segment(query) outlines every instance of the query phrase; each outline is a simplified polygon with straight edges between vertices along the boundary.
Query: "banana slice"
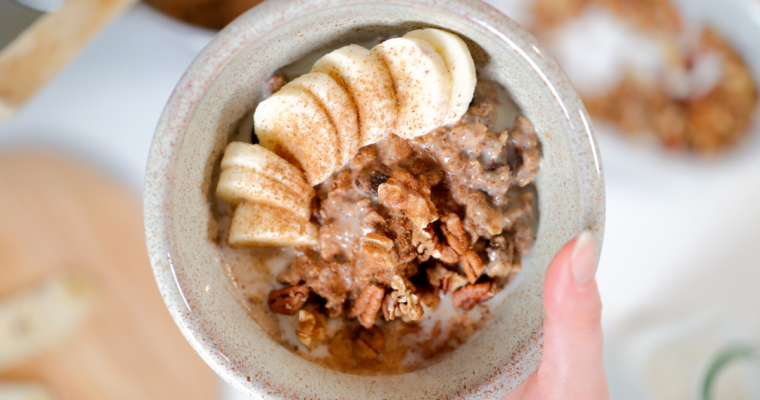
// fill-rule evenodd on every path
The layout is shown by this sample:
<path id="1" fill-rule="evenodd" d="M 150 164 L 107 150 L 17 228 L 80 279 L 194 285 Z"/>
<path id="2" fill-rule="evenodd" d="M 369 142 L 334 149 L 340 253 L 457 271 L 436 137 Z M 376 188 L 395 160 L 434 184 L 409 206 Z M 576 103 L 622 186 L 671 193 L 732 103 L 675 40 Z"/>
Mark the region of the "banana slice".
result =
<path id="1" fill-rule="evenodd" d="M 236 208 L 232 218 L 228 240 L 229 245 L 234 247 L 241 246 L 314 246 L 318 244 L 318 228 L 306 219 L 291 214 L 279 208 L 263 204 L 246 201 L 242 201 Z"/>
<path id="2" fill-rule="evenodd" d="M 310 212 L 310 206 L 314 191 L 305 180 L 303 172 L 268 150 L 260 146 L 239 142 L 232 142 L 228 146 L 224 154 L 221 165 L 222 170 L 216 192 L 218 197 L 233 204 L 237 204 L 242 200 L 248 200 L 282 208 L 302 218 L 308 219 Z"/>
<path id="3" fill-rule="evenodd" d="M 465 114 L 472 100 L 477 80 L 475 65 L 468 47 L 464 41 L 457 35 L 437 29 L 429 28 L 409 32 L 403 37 L 420 39 L 431 45 L 442 58 L 452 79 L 452 86 L 447 118 L 443 124 L 455 123 Z"/>
<path id="4" fill-rule="evenodd" d="M 262 147 L 267 148 L 286 160 L 304 170 L 308 181 L 312 186 L 322 182 L 341 165 L 338 134 L 328 115 L 313 95 L 301 87 L 293 86 L 286 86 L 259 104 L 254 112 L 254 129 Z"/>
<path id="5" fill-rule="evenodd" d="M 48 387 L 40 383 L 24 382 L 6 382 L 4 383 L 0 383 L 0 399 L 9 400 L 53 400 L 57 398 Z"/>
<path id="6" fill-rule="evenodd" d="M 442 58 L 431 45 L 421 39 L 407 38 L 392 38 L 372 48 L 372 53 L 376 55 L 383 60 L 390 70 L 394 85 L 398 104 L 398 114 L 394 133 L 403 138 L 408 139 L 423 135 L 444 124 L 448 119 L 448 109 L 452 86 L 450 74 Z"/>
<path id="7" fill-rule="evenodd" d="M 53 347 L 78 330 L 93 313 L 97 298 L 97 291 L 89 280 L 76 274 L 69 274 L 52 278 L 34 288 L 3 299 L 0 303 L 0 371 L 8 368 Z"/>
<path id="8" fill-rule="evenodd" d="M 258 145 L 242 142 L 230 142 L 224 152 L 224 156 L 221 162 L 221 169 L 226 169 L 232 167 L 244 167 L 265 175 L 280 182 L 289 188 L 292 192 L 297 193 L 309 194 L 309 198 L 313 196 L 313 191 L 306 180 L 303 172 L 299 169 L 269 150 Z"/>
<path id="9" fill-rule="evenodd" d="M 344 165 L 358 152 L 359 144 L 359 134 L 358 111 L 349 93 L 329 75 L 323 73 L 313 72 L 302 75 L 285 86 L 293 86 L 302 87 L 314 95 L 327 112 L 337 131 L 340 141 L 339 145 L 341 157 L 340 166 Z"/>
<path id="10" fill-rule="evenodd" d="M 390 73 L 384 63 L 368 50 L 361 46 L 352 44 L 336 50 L 324 56 L 317 61 L 312 68 L 311 72 L 321 72 L 329 75 L 348 91 L 357 106 L 360 135 L 360 146 L 374 143 L 392 132 L 396 118 L 397 112 L 396 97 Z"/>

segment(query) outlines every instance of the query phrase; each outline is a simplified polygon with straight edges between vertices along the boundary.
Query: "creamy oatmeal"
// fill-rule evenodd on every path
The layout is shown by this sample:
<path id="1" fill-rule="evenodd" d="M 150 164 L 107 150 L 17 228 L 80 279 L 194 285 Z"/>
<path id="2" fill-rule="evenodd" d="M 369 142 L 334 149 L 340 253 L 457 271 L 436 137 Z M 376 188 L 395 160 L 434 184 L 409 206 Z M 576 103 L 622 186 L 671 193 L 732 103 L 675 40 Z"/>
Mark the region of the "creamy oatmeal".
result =
<path id="1" fill-rule="evenodd" d="M 498 109 L 511 116 L 515 112 L 513 104 L 502 104 L 495 84 L 480 79 L 470 110 L 456 123 L 408 141 L 393 135 L 361 149 L 352 160 L 317 187 L 311 220 L 319 226 L 319 245 L 315 247 L 275 248 L 230 248 L 224 241 L 228 234 L 231 209 L 227 202 L 218 201 L 219 242 L 228 271 L 247 310 L 269 335 L 302 357 L 338 370 L 359 374 L 398 373 L 420 369 L 433 364 L 471 338 L 492 314 L 487 302 L 499 305 L 521 268 L 521 258 L 531 250 L 535 233 L 535 192 L 532 183 L 540 162 L 540 147 L 532 123 L 520 115 L 511 122 L 511 129 L 494 130 Z M 281 73 L 266 82 L 267 90 L 276 91 L 287 81 Z"/>
<path id="2" fill-rule="evenodd" d="M 283 68 L 263 83 L 264 98 L 233 132 L 219 165 L 214 216 L 218 223 L 218 244 L 241 303 L 269 336 L 304 359 L 341 371 L 356 374 L 397 374 L 430 366 L 475 336 L 518 282 L 524 258 L 530 253 L 535 238 L 537 194 L 533 184 L 541 159 L 541 147 L 534 127 L 496 83 L 478 77 L 467 43 L 453 33 L 430 28 L 408 32 L 403 36 L 374 41 L 367 47 L 351 44 L 296 64 L 312 64 L 310 72 L 297 71 L 293 66 Z"/>

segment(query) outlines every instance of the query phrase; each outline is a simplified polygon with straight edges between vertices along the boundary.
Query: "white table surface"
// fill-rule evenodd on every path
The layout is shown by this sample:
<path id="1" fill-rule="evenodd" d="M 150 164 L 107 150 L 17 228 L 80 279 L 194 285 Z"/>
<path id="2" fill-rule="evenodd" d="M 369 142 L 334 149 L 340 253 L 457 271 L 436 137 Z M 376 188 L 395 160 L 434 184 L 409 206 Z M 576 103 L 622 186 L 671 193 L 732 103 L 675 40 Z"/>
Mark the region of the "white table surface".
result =
<path id="1" fill-rule="evenodd" d="M 757 284 L 760 280 L 760 155 L 744 154 L 736 161 L 725 160 L 698 166 L 692 161 L 673 161 L 644 150 L 632 154 L 617 138 L 599 137 L 607 185 L 607 221 L 604 248 L 598 274 L 604 305 L 603 324 L 609 338 L 623 331 L 649 310 L 671 310 L 674 318 L 696 313 L 705 307 L 760 305 Z M 123 16 L 98 37 L 81 55 L 12 120 L 0 123 L 0 152 L 17 148 L 45 148 L 72 154 L 94 163 L 124 182 L 140 197 L 148 151 L 157 121 L 172 90 L 186 68 L 213 36 L 213 32 L 189 27 L 160 16 L 142 4 Z M 221 384 L 224 399 L 243 399 L 232 388 Z M 614 382 L 620 371 L 609 367 L 610 380 Z"/>

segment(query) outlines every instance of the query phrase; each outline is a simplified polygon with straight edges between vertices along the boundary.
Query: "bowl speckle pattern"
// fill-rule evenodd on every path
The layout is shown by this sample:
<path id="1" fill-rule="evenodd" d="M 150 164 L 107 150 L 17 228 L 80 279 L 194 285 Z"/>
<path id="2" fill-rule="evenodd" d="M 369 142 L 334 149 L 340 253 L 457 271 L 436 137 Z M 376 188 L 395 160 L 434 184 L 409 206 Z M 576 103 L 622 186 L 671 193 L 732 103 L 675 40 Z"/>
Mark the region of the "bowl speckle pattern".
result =
<path id="1" fill-rule="evenodd" d="M 518 25 L 488 5 L 472 0 L 393 0 L 378 2 L 355 0 L 270 0 L 252 9 L 223 30 L 197 58 L 177 86 L 161 118 L 150 153 L 144 199 L 147 244 L 156 279 L 167 306 L 181 330 L 205 361 L 230 384 L 253 398 L 278 399 L 416 399 L 439 398 L 495 399 L 502 397 L 535 371 L 541 359 L 543 311 L 541 295 L 545 270 L 559 248 L 585 228 L 593 231 L 601 249 L 605 206 L 603 176 L 590 121 L 582 103 L 557 63 Z M 332 371 L 306 361 L 273 341 L 237 303 L 215 244 L 216 227 L 210 213 L 212 171 L 236 122 L 258 102 L 262 81 L 274 71 L 314 51 L 383 35 L 398 34 L 424 26 L 432 26 L 454 31 L 467 40 L 479 71 L 502 84 L 535 126 L 543 145 L 543 159 L 536 183 L 539 194 L 539 226 L 534 249 L 524 261 L 523 273 L 515 290 L 497 310 L 497 314 L 477 336 L 437 364 L 417 372 L 391 376 L 355 376 Z"/>

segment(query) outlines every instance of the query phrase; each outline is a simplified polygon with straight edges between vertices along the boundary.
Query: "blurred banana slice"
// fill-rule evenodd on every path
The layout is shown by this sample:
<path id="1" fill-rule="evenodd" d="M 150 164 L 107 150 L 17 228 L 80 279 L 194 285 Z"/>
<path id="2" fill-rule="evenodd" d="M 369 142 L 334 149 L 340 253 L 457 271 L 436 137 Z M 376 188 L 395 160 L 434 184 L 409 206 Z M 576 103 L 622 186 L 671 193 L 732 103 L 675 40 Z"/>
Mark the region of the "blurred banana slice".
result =
<path id="1" fill-rule="evenodd" d="M 324 73 L 329 75 L 348 91 L 358 111 L 358 116 L 360 135 L 360 146 L 374 143 L 393 132 L 397 113 L 396 96 L 390 72 L 381 60 L 364 47 L 352 44 L 336 50 L 320 58 L 314 65 L 311 71 Z"/>
<path id="2" fill-rule="evenodd" d="M 29 382 L 8 382 L 4 383 L 0 383 L 0 399 L 7 400 L 53 400 L 57 398 L 51 390 L 45 385 L 39 383 Z"/>
<path id="3" fill-rule="evenodd" d="M 0 300 L 0 370 L 6 369 L 56 345 L 79 328 L 94 309 L 96 294 L 95 288 L 88 280 L 77 274 L 69 274 L 49 279 L 38 286 Z"/>
<path id="4" fill-rule="evenodd" d="M 466 112 L 472 100 L 477 81 L 475 65 L 468 47 L 464 41 L 457 35 L 437 29 L 429 28 L 409 32 L 403 37 L 420 39 L 431 45 L 442 58 L 452 79 L 452 85 L 447 117 L 443 124 L 448 124 L 458 121 Z"/>
<path id="5" fill-rule="evenodd" d="M 300 167 L 306 174 L 307 179 L 311 186 L 321 183 L 341 165 L 341 159 L 338 134 L 327 113 L 314 96 L 305 89 L 297 86 L 285 86 L 258 105 L 254 113 L 254 130 L 261 146 L 272 151 L 289 162 Z"/>
<path id="6" fill-rule="evenodd" d="M 372 49 L 372 53 L 377 55 L 387 65 L 390 70 L 394 85 L 398 104 L 398 112 L 394 133 L 402 138 L 409 139 L 426 134 L 432 130 L 442 125 L 447 121 L 449 103 L 452 85 L 451 77 L 444 61 L 431 45 L 420 39 L 402 37 L 387 40 Z"/>
<path id="7" fill-rule="evenodd" d="M 317 72 L 313 72 L 302 75 L 285 86 L 297 86 L 305 89 L 315 96 L 326 111 L 337 131 L 339 140 L 338 146 L 340 150 L 340 167 L 347 162 L 358 152 L 359 144 L 359 134 L 358 111 L 349 93 L 329 75 Z"/>
<path id="8" fill-rule="evenodd" d="M 232 218 L 228 242 L 232 247 L 241 246 L 314 246 L 318 244 L 318 228 L 306 219 L 284 212 L 279 208 L 259 203 L 250 202 L 244 200 L 236 208 Z"/>
<path id="9" fill-rule="evenodd" d="M 216 192 L 218 197 L 235 205 L 242 200 L 247 200 L 279 207 L 305 219 L 309 219 L 311 202 L 315 192 L 306 180 L 303 172 L 272 152 L 258 145 L 240 142 L 231 142 L 226 148 L 221 164 L 222 170 Z"/>
<path id="10" fill-rule="evenodd" d="M 42 384 L 37 383 L 19 382 L 14 382 L 10 383 L 0 383 L 0 399 L 5 400 L 53 400 L 57 398 L 49 388 Z"/>

